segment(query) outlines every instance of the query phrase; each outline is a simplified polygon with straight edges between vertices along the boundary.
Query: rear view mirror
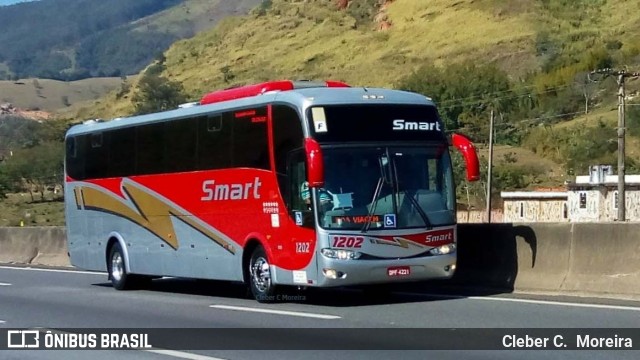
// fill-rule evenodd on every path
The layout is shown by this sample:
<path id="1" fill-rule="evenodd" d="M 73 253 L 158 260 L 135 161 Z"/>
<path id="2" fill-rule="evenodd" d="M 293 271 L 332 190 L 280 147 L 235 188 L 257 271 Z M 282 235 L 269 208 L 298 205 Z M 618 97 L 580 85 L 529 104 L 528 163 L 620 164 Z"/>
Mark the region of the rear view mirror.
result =
<path id="1" fill-rule="evenodd" d="M 310 138 L 306 138 L 304 143 L 307 161 L 307 176 L 310 187 L 324 187 L 324 172 L 322 151 L 318 142 Z"/>
<path id="2" fill-rule="evenodd" d="M 464 159 L 466 164 L 466 168 L 467 180 L 472 182 L 480 179 L 480 169 L 479 162 L 477 152 L 473 144 L 470 139 L 460 134 L 454 133 L 452 135 L 452 145 L 458 149 L 461 153 Z"/>

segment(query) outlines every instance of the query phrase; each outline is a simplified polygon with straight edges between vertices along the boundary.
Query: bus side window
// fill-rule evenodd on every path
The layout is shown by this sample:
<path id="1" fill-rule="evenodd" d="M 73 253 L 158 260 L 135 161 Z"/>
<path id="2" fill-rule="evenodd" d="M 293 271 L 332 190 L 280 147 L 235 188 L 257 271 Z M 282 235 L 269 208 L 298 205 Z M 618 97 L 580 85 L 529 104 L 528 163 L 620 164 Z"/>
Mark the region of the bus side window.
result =
<path id="1" fill-rule="evenodd" d="M 303 195 L 309 198 L 311 197 L 310 190 L 307 185 L 305 190 L 305 183 L 307 182 L 306 173 L 306 157 L 304 151 L 296 151 L 291 154 L 288 161 L 287 172 L 290 180 L 289 185 L 289 200 L 288 204 L 289 212 L 296 224 L 305 227 L 315 227 L 312 208 L 310 201 L 305 199 Z"/>

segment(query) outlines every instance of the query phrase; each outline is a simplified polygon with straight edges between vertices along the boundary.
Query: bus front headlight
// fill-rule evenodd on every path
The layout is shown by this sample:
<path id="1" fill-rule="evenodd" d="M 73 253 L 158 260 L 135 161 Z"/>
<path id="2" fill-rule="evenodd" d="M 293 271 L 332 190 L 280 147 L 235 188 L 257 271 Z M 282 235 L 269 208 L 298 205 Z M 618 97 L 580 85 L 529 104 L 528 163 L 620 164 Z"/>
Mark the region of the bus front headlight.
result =
<path id="1" fill-rule="evenodd" d="M 433 248 L 428 252 L 432 255 L 444 255 L 452 253 L 456 251 L 456 245 L 454 244 L 446 244 Z"/>
<path id="2" fill-rule="evenodd" d="M 338 250 L 336 249 L 325 248 L 321 249 L 322 256 L 323 255 L 329 258 L 343 260 L 353 260 L 358 259 L 361 255 L 361 253 L 349 250 L 340 249 Z"/>

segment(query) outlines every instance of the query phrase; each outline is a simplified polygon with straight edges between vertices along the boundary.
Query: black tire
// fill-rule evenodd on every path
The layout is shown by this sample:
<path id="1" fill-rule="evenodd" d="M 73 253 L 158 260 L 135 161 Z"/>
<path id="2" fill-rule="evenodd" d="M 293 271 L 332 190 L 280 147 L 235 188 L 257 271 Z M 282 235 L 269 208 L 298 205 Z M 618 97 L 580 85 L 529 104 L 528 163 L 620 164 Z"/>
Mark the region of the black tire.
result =
<path id="1" fill-rule="evenodd" d="M 111 248 L 107 263 L 109 278 L 111 281 L 114 288 L 118 290 L 128 290 L 141 287 L 150 283 L 151 278 L 144 276 L 140 276 L 126 273 L 126 261 L 120 244 L 116 242 Z"/>
<path id="2" fill-rule="evenodd" d="M 251 293 L 254 299 L 261 303 L 269 303 L 277 301 L 277 287 L 272 282 L 272 277 L 270 272 L 270 268 L 267 255 L 262 247 L 258 246 L 254 250 L 250 258 L 247 271 L 248 277 L 248 285 Z"/>

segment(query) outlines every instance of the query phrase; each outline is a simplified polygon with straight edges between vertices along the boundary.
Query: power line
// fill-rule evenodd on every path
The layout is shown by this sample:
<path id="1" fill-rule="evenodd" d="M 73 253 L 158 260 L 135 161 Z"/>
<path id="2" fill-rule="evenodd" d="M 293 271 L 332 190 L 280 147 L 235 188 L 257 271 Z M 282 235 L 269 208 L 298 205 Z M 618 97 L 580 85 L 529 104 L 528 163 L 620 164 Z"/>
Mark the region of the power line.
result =
<path id="1" fill-rule="evenodd" d="M 564 117 L 573 115 L 584 114 L 584 111 L 577 111 L 579 112 L 574 112 L 545 116 L 536 117 L 532 118 L 521 119 L 517 121 L 513 122 L 509 122 L 505 121 L 494 125 L 494 128 L 498 128 L 514 126 L 520 125 L 529 122 L 533 124 L 538 121 L 543 120 Z M 481 127 L 477 125 L 470 124 L 463 126 L 458 126 L 457 128 L 447 129 L 447 131 L 455 131 L 463 129 L 485 130 L 485 127 Z"/>
<path id="2" fill-rule="evenodd" d="M 517 90 L 510 90 L 479 95 L 476 95 L 464 98 L 448 99 L 438 103 L 439 107 L 443 109 L 448 109 L 456 107 L 477 104 L 482 104 L 491 101 L 507 99 L 523 98 L 530 97 L 533 95 L 537 95 L 544 94 L 567 88 L 573 85 L 562 85 L 564 86 L 553 87 L 541 92 L 530 92 L 522 94 L 517 94 L 509 96 L 497 97 L 493 97 L 490 95 L 506 92 L 514 92 Z M 485 97 L 485 99 L 475 101 L 471 101 L 465 102 L 464 100 L 477 98 L 479 97 Z M 455 103 L 455 105 L 443 106 L 450 103 Z"/>

